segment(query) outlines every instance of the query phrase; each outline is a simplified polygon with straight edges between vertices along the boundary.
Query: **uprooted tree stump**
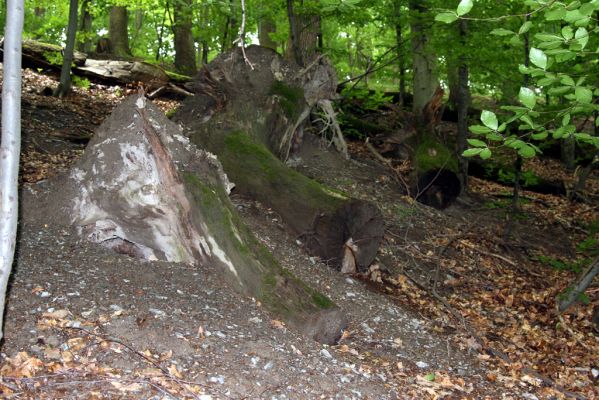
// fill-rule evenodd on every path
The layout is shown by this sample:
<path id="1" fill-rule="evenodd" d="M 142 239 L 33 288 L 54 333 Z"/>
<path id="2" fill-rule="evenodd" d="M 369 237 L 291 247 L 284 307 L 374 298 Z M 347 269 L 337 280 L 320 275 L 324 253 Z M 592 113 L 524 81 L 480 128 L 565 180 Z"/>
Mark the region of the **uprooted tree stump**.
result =
<path id="1" fill-rule="evenodd" d="M 162 260 L 200 265 L 211 263 L 219 267 L 225 280 L 243 294 L 257 299 L 279 318 L 318 341 L 331 344 L 338 340 L 346 324 L 345 316 L 328 298 L 312 289 L 281 267 L 268 251 L 262 246 L 241 221 L 227 195 L 232 186 L 215 156 L 198 148 L 182 135 L 181 128 L 169 121 L 157 107 L 140 95 L 131 97 L 123 102 L 101 126 L 88 145 L 82 157 L 63 184 L 58 187 L 55 194 L 62 203 L 65 216 L 83 237 L 124 254 L 148 260 Z"/>
<path id="2" fill-rule="evenodd" d="M 275 52 L 263 47 L 251 46 L 246 49 L 247 60 L 239 48 L 218 57 L 200 72 L 192 86 L 196 95 L 184 101 L 175 118 L 187 128 L 187 132 L 193 142 L 217 155 L 227 174 L 235 183 L 237 192 L 255 199 L 270 207 L 281 216 L 291 232 L 302 240 L 308 252 L 345 272 L 365 271 L 374 259 L 384 233 L 384 225 L 381 213 L 376 206 L 365 201 L 353 199 L 346 194 L 326 187 L 288 168 L 284 163 L 301 146 L 311 114 L 319 108 L 321 121 L 331 130 L 330 139 L 338 148 L 342 158 L 345 144 L 338 128 L 331 105 L 335 95 L 336 79 L 333 68 L 321 57 L 303 70 L 287 62 Z"/>

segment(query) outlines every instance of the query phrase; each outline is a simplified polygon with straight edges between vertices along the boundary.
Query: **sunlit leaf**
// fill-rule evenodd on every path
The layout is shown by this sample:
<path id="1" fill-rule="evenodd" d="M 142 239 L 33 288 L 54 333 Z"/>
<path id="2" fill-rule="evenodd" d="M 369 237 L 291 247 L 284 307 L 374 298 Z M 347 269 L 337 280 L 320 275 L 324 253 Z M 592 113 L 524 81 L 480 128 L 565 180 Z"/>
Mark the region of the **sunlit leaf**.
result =
<path id="1" fill-rule="evenodd" d="M 519 101 L 524 105 L 530 109 L 534 108 L 536 104 L 536 96 L 533 90 L 530 89 L 526 87 L 522 87 L 520 88 L 519 97 Z"/>
<path id="2" fill-rule="evenodd" d="M 449 24 L 457 20 L 458 19 L 458 15 L 452 12 L 444 12 L 446 13 L 441 13 L 436 15 L 435 17 L 435 21 L 437 21 Z"/>
<path id="3" fill-rule="evenodd" d="M 458 16 L 461 16 L 466 14 L 472 9 L 473 5 L 473 1 L 471 0 L 461 0 L 458 6 L 456 11 Z"/>
<path id="4" fill-rule="evenodd" d="M 484 141 L 477 139 L 467 139 L 467 143 L 468 142 L 470 146 L 477 147 L 487 147 L 487 145 Z"/>
<path id="5" fill-rule="evenodd" d="M 530 61 L 535 65 L 540 68 L 545 69 L 547 66 L 547 57 L 545 53 L 541 50 L 536 48 L 531 48 L 529 53 Z"/>
<path id="6" fill-rule="evenodd" d="M 487 110 L 483 110 L 481 114 L 481 120 L 485 126 L 493 130 L 497 130 L 498 126 L 498 121 L 496 115 L 492 112 Z"/>

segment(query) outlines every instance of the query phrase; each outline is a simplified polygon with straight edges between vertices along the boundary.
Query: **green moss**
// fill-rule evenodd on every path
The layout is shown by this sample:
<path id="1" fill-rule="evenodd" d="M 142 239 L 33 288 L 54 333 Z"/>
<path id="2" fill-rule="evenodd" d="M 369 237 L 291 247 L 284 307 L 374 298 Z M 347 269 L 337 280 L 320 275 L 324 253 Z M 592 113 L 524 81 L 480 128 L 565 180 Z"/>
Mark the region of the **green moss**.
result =
<path id="1" fill-rule="evenodd" d="M 415 154 L 415 161 L 417 172 L 419 173 L 441 168 L 455 172 L 458 172 L 458 161 L 456 156 L 452 150 L 431 136 L 427 136 L 420 143 Z"/>
<path id="2" fill-rule="evenodd" d="M 192 77 L 185 75 L 180 74 L 171 71 L 165 70 L 165 72 L 169 78 L 170 81 L 177 83 L 184 83 L 188 82 L 192 80 Z"/>
<path id="3" fill-rule="evenodd" d="M 256 197 L 268 196 L 271 201 L 277 201 L 273 198 L 281 189 L 289 193 L 285 198 L 306 202 L 316 209 L 329 204 L 333 210 L 341 201 L 345 201 L 348 197 L 345 193 L 322 185 L 289 168 L 274 156 L 265 146 L 256 143 L 246 134 L 242 132 L 231 132 L 226 136 L 224 154 L 220 158 L 228 174 L 241 186 L 248 189 L 257 188 L 264 191 L 268 190 L 272 193 L 256 193 Z M 241 158 L 244 162 L 238 162 Z M 269 185 L 265 185 L 265 179 Z"/>
<path id="4" fill-rule="evenodd" d="M 314 303 L 320 307 L 320 308 L 325 309 L 333 308 L 335 305 L 329 298 L 315 291 L 312 295 L 312 299 Z"/>
<path id="5" fill-rule="evenodd" d="M 288 118 L 295 119 L 300 113 L 304 99 L 304 92 L 302 88 L 289 86 L 280 81 L 274 81 L 268 94 L 280 96 L 280 104 L 285 114 Z"/>
<path id="6" fill-rule="evenodd" d="M 287 270 L 281 267 L 269 250 L 257 240 L 249 229 L 244 225 L 236 211 L 231 205 L 224 190 L 207 185 L 192 173 L 182 173 L 187 188 L 191 194 L 195 205 L 199 207 L 203 220 L 207 225 L 211 234 L 230 258 L 234 265 L 247 265 L 238 271 L 246 291 L 250 288 L 250 294 L 258 299 L 270 310 L 285 319 L 292 318 L 296 311 L 301 312 L 311 308 L 321 309 L 335 307 L 334 303 L 324 296 L 308 286 Z M 285 295 L 285 288 L 278 285 L 279 280 L 290 283 L 284 286 L 301 288 L 306 294 L 301 299 L 280 298 Z"/>

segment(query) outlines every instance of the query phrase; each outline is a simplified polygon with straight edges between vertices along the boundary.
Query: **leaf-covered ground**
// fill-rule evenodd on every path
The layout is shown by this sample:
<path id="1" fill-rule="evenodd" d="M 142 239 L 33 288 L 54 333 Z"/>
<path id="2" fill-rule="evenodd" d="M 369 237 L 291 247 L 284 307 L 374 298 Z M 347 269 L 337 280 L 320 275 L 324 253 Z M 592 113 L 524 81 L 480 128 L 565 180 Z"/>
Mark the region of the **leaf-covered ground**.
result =
<path id="1" fill-rule="evenodd" d="M 599 340 L 591 321 L 592 307 L 599 305 L 599 290 L 596 286 L 587 291 L 589 305 L 576 305 L 560 319 L 555 310 L 556 299 L 597 252 L 599 177 L 592 176 L 588 188 L 592 203 L 572 203 L 560 197 L 525 192 L 523 206 L 507 243 L 504 239 L 510 187 L 472 178 L 470 197 L 442 212 L 418 204 L 402 194 L 402 185 L 388 169 L 373 159 L 360 141 L 351 144 L 354 162 L 343 164 L 308 142 L 297 168 L 307 175 L 359 197 L 377 202 L 385 214 L 388 229 L 377 262 L 366 276 L 344 277 L 303 252 L 300 244 L 286 233 L 279 217 L 260 204 L 243 198 L 232 198 L 245 221 L 284 266 L 348 310 L 351 327 L 338 346 L 322 347 L 291 332 L 279 321 L 271 320 L 258 304 L 229 292 L 211 269 L 161 263 L 149 265 L 89 245 L 51 220 L 52 204 L 43 203 L 44 188 L 79 157 L 89 136 L 126 93 L 126 89 L 99 86 L 78 90 L 64 102 L 44 95 L 44 87 L 55 87 L 55 79 L 27 70 L 24 77 L 22 174 L 23 204 L 17 268 L 12 281 L 6 320 L 6 340 L 2 348 L 0 392 L 6 398 L 276 398 L 563 398 L 567 395 L 590 399 L 598 397 Z M 534 161 L 526 166 L 541 176 L 573 179 L 552 160 Z M 397 162 L 397 171 L 406 174 L 410 165 Z M 161 102 L 163 110 L 175 107 L 177 103 Z"/>

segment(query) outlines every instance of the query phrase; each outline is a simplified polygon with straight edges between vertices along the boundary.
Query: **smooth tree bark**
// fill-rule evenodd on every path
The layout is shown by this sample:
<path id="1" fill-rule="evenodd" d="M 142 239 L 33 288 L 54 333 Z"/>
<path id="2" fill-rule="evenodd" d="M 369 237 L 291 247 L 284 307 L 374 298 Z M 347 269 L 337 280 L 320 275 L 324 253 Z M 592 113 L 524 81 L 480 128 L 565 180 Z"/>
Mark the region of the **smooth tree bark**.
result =
<path id="1" fill-rule="evenodd" d="M 429 1 L 409 0 L 412 53 L 413 85 L 413 112 L 418 116 L 422 116 L 424 107 L 429 103 L 439 85 L 437 61 L 435 53 L 430 44 L 430 34 L 429 30 L 432 25 L 430 7 Z"/>
<path id="2" fill-rule="evenodd" d="M 112 6 L 110 10 L 109 25 L 109 34 L 112 54 L 123 57 L 131 56 L 131 51 L 129 46 L 128 25 L 128 11 L 126 6 Z"/>
<path id="3" fill-rule="evenodd" d="M 5 302 L 8 283 L 15 252 L 18 215 L 18 175 L 21 138 L 21 49 L 24 14 L 23 0 L 7 0 L 7 18 L 5 32 L 3 68 L 2 103 L 2 131 L 0 145 L 0 341 L 3 336 L 3 327 Z"/>
<path id="4" fill-rule="evenodd" d="M 585 271 L 582 272 L 574 285 L 569 287 L 569 290 L 561 301 L 560 301 L 558 306 L 559 312 L 564 312 L 573 304 L 580 299 L 581 296 L 590 285 L 599 273 L 599 257 L 596 257 L 590 264 Z"/>
<path id="5" fill-rule="evenodd" d="M 55 96 L 62 98 L 68 95 L 71 89 L 71 65 L 73 61 L 73 56 L 74 52 L 77 29 L 78 0 L 70 0 L 69 16 L 66 45 L 63 54 L 63 62 L 61 72 L 60 82 L 54 93 Z"/>
<path id="6" fill-rule="evenodd" d="M 399 79 L 399 97 L 398 102 L 400 105 L 404 105 L 406 96 L 406 75 L 404 47 L 403 42 L 404 40 L 402 30 L 401 16 L 402 16 L 401 8 L 403 1 L 399 0 L 394 0 L 393 5 L 393 16 L 395 28 L 396 46 L 396 55 L 398 63 L 397 63 Z"/>
<path id="7" fill-rule="evenodd" d="M 194 39 L 192 33 L 192 0 L 174 0 L 173 8 L 174 10 L 174 23 L 173 30 L 174 36 L 175 58 L 174 65 L 178 73 L 185 75 L 192 76 L 197 73 L 196 55 Z"/>

